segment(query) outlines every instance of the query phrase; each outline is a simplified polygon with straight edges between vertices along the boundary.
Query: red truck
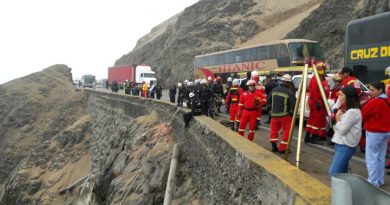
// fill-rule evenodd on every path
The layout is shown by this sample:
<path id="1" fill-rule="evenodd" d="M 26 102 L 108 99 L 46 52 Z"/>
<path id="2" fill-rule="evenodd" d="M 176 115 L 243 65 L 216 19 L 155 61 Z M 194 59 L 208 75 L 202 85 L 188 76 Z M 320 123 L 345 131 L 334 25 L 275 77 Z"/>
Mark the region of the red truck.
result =
<path id="1" fill-rule="evenodd" d="M 153 71 L 152 70 L 150 66 L 146 65 L 137 65 L 129 64 L 131 65 L 126 65 L 110 67 L 108 69 L 108 80 L 110 83 L 115 80 L 119 84 L 123 84 L 126 80 L 130 81 L 135 82 L 140 85 L 143 81 L 149 85 L 151 81 L 157 82 L 156 81 L 155 72 Z"/>

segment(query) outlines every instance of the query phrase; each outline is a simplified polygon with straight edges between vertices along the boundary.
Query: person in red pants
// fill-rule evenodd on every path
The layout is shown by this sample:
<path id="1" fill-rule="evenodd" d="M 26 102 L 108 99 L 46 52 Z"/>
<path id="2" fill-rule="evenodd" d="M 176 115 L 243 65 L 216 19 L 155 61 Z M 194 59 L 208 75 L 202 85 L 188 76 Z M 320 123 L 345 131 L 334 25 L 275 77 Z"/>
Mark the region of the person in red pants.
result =
<path id="1" fill-rule="evenodd" d="M 254 80 L 248 80 L 247 84 L 249 90 L 242 93 L 244 94 L 240 95 L 240 100 L 238 105 L 239 107 L 239 114 L 240 122 L 238 132 L 241 136 L 244 136 L 245 129 L 248 122 L 249 122 L 249 130 L 248 139 L 252 142 L 254 137 L 255 131 L 256 123 L 258 112 L 261 106 L 261 103 L 263 103 L 265 99 L 264 95 L 263 95 L 255 89 L 256 83 Z"/>
<path id="2" fill-rule="evenodd" d="M 306 135 L 304 139 L 305 144 L 306 143 L 310 142 L 315 144 L 315 140 L 326 141 L 327 135 L 327 112 L 320 91 L 318 84 L 319 84 L 314 76 L 310 79 L 309 88 L 309 93 L 308 104 L 310 112 L 308 120 L 306 126 Z M 327 99 L 329 95 L 330 87 L 327 81 L 324 76 L 325 74 L 325 66 L 318 66 L 318 72 L 320 79 L 320 83 L 324 90 L 325 94 L 325 98 Z"/>
<path id="3" fill-rule="evenodd" d="M 229 105 L 230 123 L 231 129 L 234 130 L 238 130 L 238 126 L 237 125 L 237 129 L 235 129 L 235 126 L 236 122 L 239 122 L 238 116 L 237 116 L 239 111 L 238 106 L 240 94 L 239 96 L 239 87 L 238 89 L 239 84 L 239 80 L 234 78 L 232 86 L 234 86 L 229 89 L 225 102 L 225 107 L 228 107 Z"/>
<path id="4" fill-rule="evenodd" d="M 292 121 L 292 117 L 296 101 L 295 95 L 290 88 L 292 81 L 292 77 L 288 74 L 283 75 L 279 86 L 273 89 L 267 97 L 267 105 L 271 115 L 271 123 L 270 140 L 272 147 L 272 152 L 286 153 L 285 152 L 287 148 L 288 138 Z M 278 148 L 278 145 L 277 147 L 279 131 L 282 127 L 283 131 L 282 139 Z"/>
<path id="5" fill-rule="evenodd" d="M 256 83 L 256 85 L 255 87 L 257 92 L 259 92 L 264 96 L 264 100 L 266 95 L 265 93 L 265 89 L 264 87 L 260 82 L 259 77 L 260 76 L 256 75 L 254 77 L 253 75 L 253 79 Z M 264 105 L 266 104 L 266 100 L 265 99 L 263 103 L 261 103 L 260 108 L 258 111 L 257 119 L 256 124 L 256 130 L 258 130 L 258 128 L 261 124 L 260 120 L 261 118 L 263 106 Z"/>

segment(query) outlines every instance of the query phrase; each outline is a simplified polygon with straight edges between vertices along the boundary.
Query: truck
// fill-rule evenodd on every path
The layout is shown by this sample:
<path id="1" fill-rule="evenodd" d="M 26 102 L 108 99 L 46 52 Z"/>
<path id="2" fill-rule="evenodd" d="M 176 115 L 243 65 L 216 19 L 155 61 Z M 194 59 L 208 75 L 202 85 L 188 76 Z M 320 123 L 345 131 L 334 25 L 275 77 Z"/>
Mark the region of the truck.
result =
<path id="1" fill-rule="evenodd" d="M 156 81 L 155 72 L 153 71 L 149 65 L 137 65 L 131 64 L 129 65 L 125 65 L 110 67 L 108 69 L 108 80 L 111 84 L 114 80 L 115 81 L 120 85 L 122 85 L 126 80 L 137 83 L 138 84 L 142 84 L 142 82 L 145 82 L 148 86 L 153 81 L 155 85 Z"/>
<path id="2" fill-rule="evenodd" d="M 82 86 L 83 88 L 87 87 L 90 88 L 94 88 L 96 84 L 96 78 L 95 76 L 91 74 L 86 74 L 88 75 L 83 75 L 82 78 L 81 83 L 82 81 Z"/>

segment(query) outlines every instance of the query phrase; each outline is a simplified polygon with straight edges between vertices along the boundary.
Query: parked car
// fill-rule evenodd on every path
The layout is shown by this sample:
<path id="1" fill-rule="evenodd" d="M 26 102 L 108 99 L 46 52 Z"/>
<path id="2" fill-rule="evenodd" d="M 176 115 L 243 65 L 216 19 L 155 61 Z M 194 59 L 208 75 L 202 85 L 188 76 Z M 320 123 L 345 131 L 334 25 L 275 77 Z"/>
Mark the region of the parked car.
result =
<path id="1" fill-rule="evenodd" d="M 310 112 L 308 105 L 308 98 L 309 96 L 308 89 L 310 81 L 313 76 L 314 75 L 310 74 L 308 76 L 306 90 L 306 96 L 305 105 L 304 116 L 306 120 L 309 116 Z M 359 81 L 362 92 L 361 97 L 361 103 L 364 103 L 369 97 L 369 89 L 360 81 Z M 295 89 L 298 90 L 299 86 L 300 82 L 301 84 L 302 75 L 296 75 L 292 77 L 292 79 Z M 326 74 L 328 75 L 324 78 L 328 81 L 330 87 L 330 91 L 333 89 L 334 85 L 333 76 L 336 74 Z M 332 100 L 328 99 L 328 102 L 330 109 L 335 103 L 337 103 Z M 300 107 L 298 110 L 298 117 L 300 113 Z"/>

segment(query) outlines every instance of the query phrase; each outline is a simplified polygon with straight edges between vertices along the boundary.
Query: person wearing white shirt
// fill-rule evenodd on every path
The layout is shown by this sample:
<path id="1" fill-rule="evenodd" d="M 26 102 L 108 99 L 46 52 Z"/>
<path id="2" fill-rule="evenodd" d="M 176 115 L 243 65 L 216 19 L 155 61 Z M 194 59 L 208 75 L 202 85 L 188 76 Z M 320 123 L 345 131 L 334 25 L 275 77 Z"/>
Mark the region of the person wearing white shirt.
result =
<path id="1" fill-rule="evenodd" d="M 339 101 L 341 106 L 347 109 L 339 109 L 336 115 L 336 123 L 334 126 L 334 134 L 331 141 L 335 143 L 335 153 L 331 165 L 329 169 L 329 175 L 333 176 L 337 173 L 348 173 L 349 161 L 357 150 L 357 146 L 359 143 L 361 135 L 362 123 L 362 116 L 359 107 L 360 106 L 359 97 L 355 88 L 351 86 L 347 86 L 342 88 L 339 96 Z"/>

